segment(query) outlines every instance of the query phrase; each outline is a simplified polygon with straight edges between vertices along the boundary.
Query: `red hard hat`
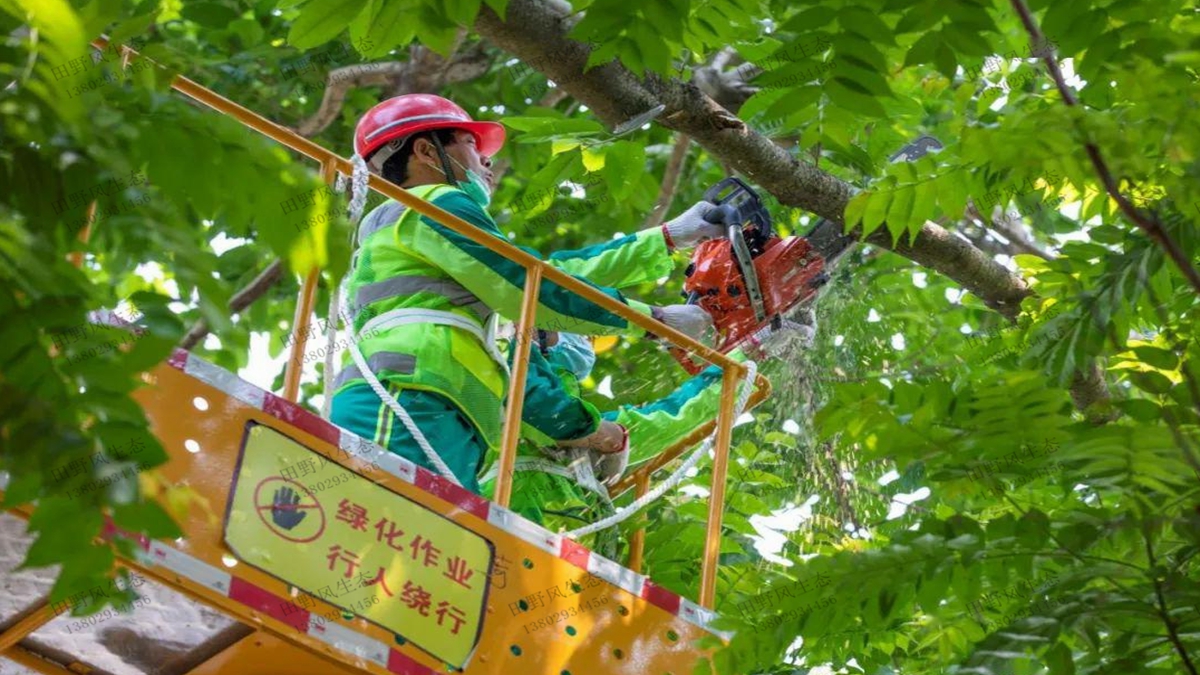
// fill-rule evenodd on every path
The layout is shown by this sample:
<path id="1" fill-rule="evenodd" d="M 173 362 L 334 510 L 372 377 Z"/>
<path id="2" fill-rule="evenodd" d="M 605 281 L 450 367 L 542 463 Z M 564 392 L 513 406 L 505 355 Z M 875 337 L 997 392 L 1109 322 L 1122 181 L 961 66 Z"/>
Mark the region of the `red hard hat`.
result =
<path id="1" fill-rule="evenodd" d="M 365 159 L 389 142 L 423 131 L 449 128 L 466 130 L 474 135 L 479 153 L 484 156 L 492 156 L 501 148 L 505 139 L 505 128 L 498 123 L 474 121 L 463 109 L 448 99 L 430 94 L 408 94 L 388 99 L 378 104 L 365 113 L 356 126 L 355 135 L 355 152 Z"/>

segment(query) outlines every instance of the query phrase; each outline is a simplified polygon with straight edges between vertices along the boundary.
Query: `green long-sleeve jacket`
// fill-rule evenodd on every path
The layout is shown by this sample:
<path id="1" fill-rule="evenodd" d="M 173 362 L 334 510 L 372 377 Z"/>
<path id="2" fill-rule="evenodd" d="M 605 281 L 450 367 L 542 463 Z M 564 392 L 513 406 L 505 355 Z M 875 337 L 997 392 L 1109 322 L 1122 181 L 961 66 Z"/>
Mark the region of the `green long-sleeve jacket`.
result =
<path id="1" fill-rule="evenodd" d="M 494 313 L 514 320 L 519 313 L 525 282 L 525 269 L 433 220 L 390 200 L 372 211 L 359 227 L 358 246 L 348 284 L 352 319 L 366 363 L 379 378 L 406 388 L 432 391 L 450 398 L 494 449 L 498 444 L 508 375 L 504 357 L 487 341 L 487 326 Z M 672 265 L 661 231 L 653 229 L 585 249 L 558 252 L 547 257 L 528 247 L 521 249 L 592 285 L 609 296 L 648 316 L 649 305 L 624 298 L 613 286 L 626 286 L 668 275 Z M 588 334 L 640 334 L 644 332 L 620 317 L 550 281 L 541 282 L 536 321 L 539 328 Z M 415 187 L 410 192 L 459 217 L 498 239 L 507 241 L 489 215 L 461 190 L 441 184 Z M 348 362 L 334 384 L 338 391 L 365 380 L 356 367 Z M 541 406 L 539 382 L 533 379 L 525 408 Z M 588 413 L 592 423 L 574 428 L 578 436 L 595 429 L 595 414 Z"/>

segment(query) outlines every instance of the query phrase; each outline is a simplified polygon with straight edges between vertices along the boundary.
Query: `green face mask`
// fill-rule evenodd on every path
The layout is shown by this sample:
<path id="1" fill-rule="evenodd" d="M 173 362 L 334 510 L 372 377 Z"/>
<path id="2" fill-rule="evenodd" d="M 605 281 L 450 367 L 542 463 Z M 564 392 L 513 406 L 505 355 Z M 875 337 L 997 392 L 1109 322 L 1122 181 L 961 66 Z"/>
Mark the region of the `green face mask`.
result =
<path id="1" fill-rule="evenodd" d="M 451 156 L 449 161 L 451 161 L 464 171 L 466 178 L 465 183 L 460 181 L 455 180 L 453 176 L 447 176 L 452 182 L 457 183 L 457 187 L 465 193 L 482 208 L 485 209 L 489 206 L 491 199 L 491 193 L 485 180 L 477 173 L 465 167 Z"/>

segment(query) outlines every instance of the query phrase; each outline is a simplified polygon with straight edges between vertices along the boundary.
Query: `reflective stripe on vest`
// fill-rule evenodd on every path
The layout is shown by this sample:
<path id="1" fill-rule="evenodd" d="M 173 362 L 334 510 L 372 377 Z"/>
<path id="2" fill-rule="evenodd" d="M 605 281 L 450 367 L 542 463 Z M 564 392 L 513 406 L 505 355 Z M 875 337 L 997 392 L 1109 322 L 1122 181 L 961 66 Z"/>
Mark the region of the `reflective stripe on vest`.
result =
<path id="1" fill-rule="evenodd" d="M 397 352 L 377 352 L 366 359 L 369 369 L 378 376 L 385 370 L 407 375 L 414 374 L 416 365 L 416 356 Z M 351 380 L 361 378 L 365 379 L 357 365 L 351 364 L 339 372 L 334 383 L 334 390 L 338 389 Z"/>
<path id="2" fill-rule="evenodd" d="M 371 212 L 368 217 L 360 224 L 357 236 L 357 242 L 360 246 L 369 236 L 382 229 L 395 224 L 406 209 L 404 205 L 397 202 L 388 202 Z"/>
<path id="3" fill-rule="evenodd" d="M 485 322 L 491 313 L 490 309 L 477 297 L 461 285 L 449 279 L 442 279 L 425 276 L 398 276 L 362 286 L 357 290 L 353 310 L 355 322 L 367 304 L 388 298 L 411 295 L 421 292 L 426 292 L 444 296 L 455 306 L 465 306 L 473 311 L 481 322 Z"/>
<path id="4" fill-rule="evenodd" d="M 466 331 L 478 339 L 492 358 L 507 376 L 509 372 L 507 362 L 495 346 L 495 321 L 490 321 L 486 330 L 467 319 L 451 312 L 417 308 L 397 308 L 375 317 L 363 325 L 361 332 L 368 335 L 386 330 L 392 327 L 408 324 L 434 324 L 455 327 Z M 358 340 L 357 334 L 353 339 Z M 492 318 L 498 318 L 497 314 Z"/>

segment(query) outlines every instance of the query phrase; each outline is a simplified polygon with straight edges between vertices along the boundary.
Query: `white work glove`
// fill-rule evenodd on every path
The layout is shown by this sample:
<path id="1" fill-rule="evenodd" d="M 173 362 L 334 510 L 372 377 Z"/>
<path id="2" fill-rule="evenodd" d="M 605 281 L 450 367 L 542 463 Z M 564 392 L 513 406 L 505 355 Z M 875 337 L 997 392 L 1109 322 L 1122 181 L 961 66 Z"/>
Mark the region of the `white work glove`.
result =
<path id="1" fill-rule="evenodd" d="M 779 329 L 774 329 L 769 325 L 759 330 L 746 341 L 744 350 L 752 359 L 774 358 L 799 349 L 811 349 L 815 338 L 816 328 L 815 318 L 809 310 L 805 310 L 799 322 L 785 319 Z"/>
<path id="2" fill-rule="evenodd" d="M 606 420 L 601 420 L 597 430 L 591 434 L 574 440 L 561 440 L 556 442 L 559 447 L 574 448 L 583 448 L 595 450 L 601 453 L 618 453 L 627 447 L 628 437 L 627 432 L 623 426 Z"/>
<path id="3" fill-rule="evenodd" d="M 629 448 L 627 431 L 622 425 L 602 419 L 596 432 L 579 439 L 557 442 L 560 448 L 577 449 L 577 452 L 587 452 L 587 461 L 591 462 L 593 473 L 600 483 L 612 485 L 619 480 L 628 464 Z M 563 457 L 561 451 L 551 451 L 546 453 L 553 457 Z M 568 451 L 565 456 L 570 457 L 573 453 Z"/>
<path id="4" fill-rule="evenodd" d="M 714 328 L 713 320 L 710 314 L 698 305 L 679 304 L 660 307 L 652 307 L 652 318 L 657 320 L 695 339 L 703 341 Z"/>
<path id="5" fill-rule="evenodd" d="M 722 224 L 716 224 L 706 221 L 704 217 L 711 211 L 717 209 L 715 205 L 705 201 L 701 201 L 694 204 L 682 214 L 664 224 L 664 229 L 668 236 L 670 242 L 676 250 L 684 250 L 693 248 L 704 240 L 726 237 L 726 226 Z"/>
<path id="6" fill-rule="evenodd" d="M 589 450 L 589 454 L 596 479 L 603 485 L 610 487 L 616 484 L 624 474 L 629 462 L 629 449 L 627 439 L 623 450 L 613 453 L 604 453 L 594 450 Z"/>

